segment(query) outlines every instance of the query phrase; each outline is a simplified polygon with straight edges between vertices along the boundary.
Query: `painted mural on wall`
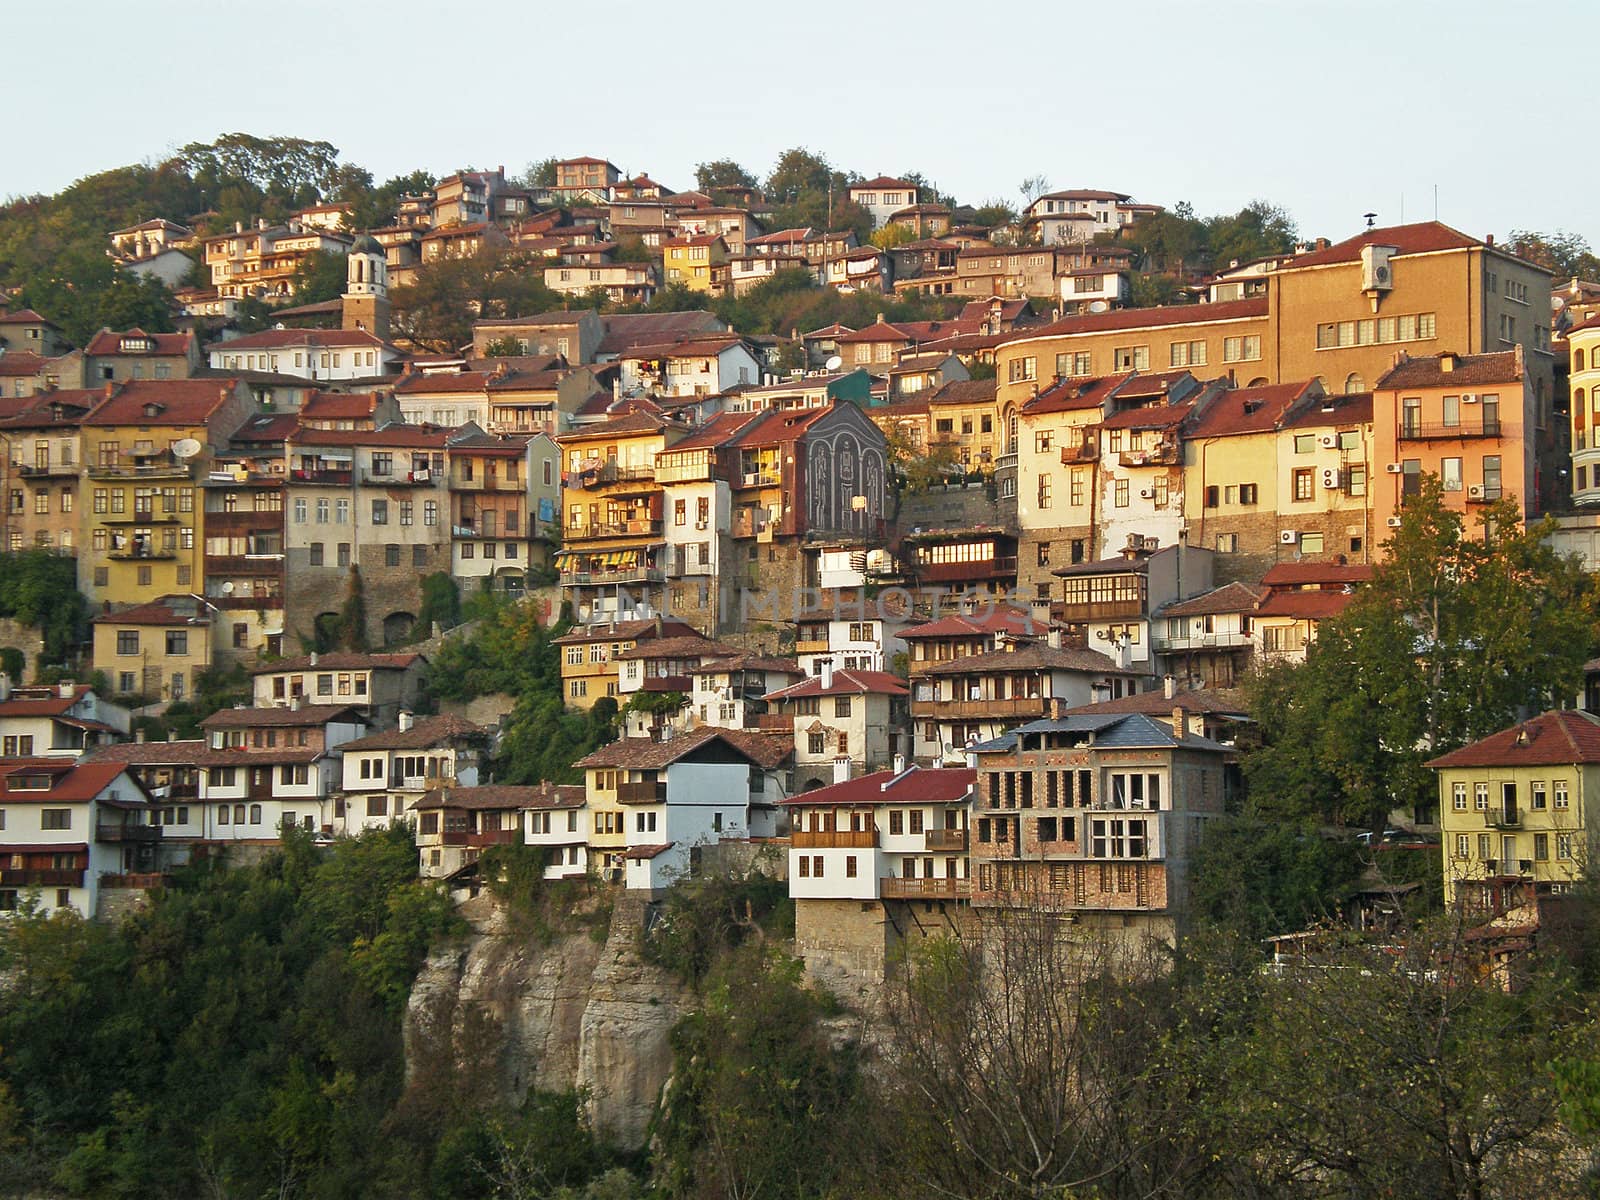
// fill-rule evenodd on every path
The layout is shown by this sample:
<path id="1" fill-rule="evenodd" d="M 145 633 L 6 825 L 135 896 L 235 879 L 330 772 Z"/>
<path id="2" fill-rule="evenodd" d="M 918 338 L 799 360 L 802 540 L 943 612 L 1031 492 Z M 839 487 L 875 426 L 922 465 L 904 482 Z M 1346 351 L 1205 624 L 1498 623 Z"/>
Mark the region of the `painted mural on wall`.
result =
<path id="1" fill-rule="evenodd" d="M 832 418 L 814 425 L 807 433 L 806 465 L 807 523 L 812 531 L 867 533 L 876 527 L 885 514 L 887 457 L 882 434 L 851 406 L 841 406 Z"/>

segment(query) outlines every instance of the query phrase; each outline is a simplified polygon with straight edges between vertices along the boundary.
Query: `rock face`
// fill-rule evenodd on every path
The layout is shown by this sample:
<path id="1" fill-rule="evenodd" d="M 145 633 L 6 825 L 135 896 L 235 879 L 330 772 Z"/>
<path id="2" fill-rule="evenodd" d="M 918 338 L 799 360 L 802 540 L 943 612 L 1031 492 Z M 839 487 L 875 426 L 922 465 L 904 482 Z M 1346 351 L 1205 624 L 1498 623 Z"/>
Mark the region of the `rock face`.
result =
<path id="1" fill-rule="evenodd" d="M 670 974 L 639 959 L 637 947 L 644 905 L 619 897 L 603 944 L 583 931 L 546 942 L 516 934 L 503 911 L 485 895 L 461 908 L 473 932 L 433 951 L 413 986 L 405 1024 L 408 1076 L 453 1063 L 470 1074 L 475 1092 L 509 1105 L 519 1104 L 530 1088 L 553 1091 L 577 1087 L 586 1093 L 595 1130 L 622 1148 L 642 1147 L 661 1089 L 671 1069 L 670 1030 L 690 1008 L 689 990 Z"/>

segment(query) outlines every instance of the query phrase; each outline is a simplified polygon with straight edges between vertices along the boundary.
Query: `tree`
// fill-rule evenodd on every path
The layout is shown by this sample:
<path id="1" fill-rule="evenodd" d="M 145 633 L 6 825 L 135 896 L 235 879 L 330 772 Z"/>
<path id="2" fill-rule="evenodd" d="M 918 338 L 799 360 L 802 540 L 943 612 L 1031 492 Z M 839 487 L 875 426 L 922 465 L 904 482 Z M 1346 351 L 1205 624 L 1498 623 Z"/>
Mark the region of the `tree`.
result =
<path id="1" fill-rule="evenodd" d="M 349 196 L 340 196 L 339 199 L 352 205 L 350 224 L 353 229 L 372 229 L 391 224 L 396 219 L 400 198 L 425 192 L 436 184 L 437 180 L 433 174 L 424 170 L 417 170 L 406 175 L 393 177 L 377 187 Z"/>
<path id="2" fill-rule="evenodd" d="M 1049 192 L 1050 184 L 1046 176 L 1041 174 L 1025 177 L 1017 187 L 1022 199 L 1021 209 L 1025 211 L 1039 198 Z"/>
<path id="3" fill-rule="evenodd" d="M 870 243 L 882 249 L 889 249 L 916 240 L 916 233 L 911 229 L 901 224 L 888 224 L 873 231 L 869 238 Z"/>
<path id="4" fill-rule="evenodd" d="M 1446 507 L 1438 478 L 1427 475 L 1404 509 L 1401 526 L 1386 547 L 1387 556 L 1342 615 L 1322 623 L 1303 665 L 1264 672 L 1253 683 L 1252 711 L 1260 716 L 1263 745 L 1244 760 L 1253 803 L 1260 812 L 1358 822 L 1378 830 L 1392 807 L 1426 806 L 1434 789 L 1428 759 L 1507 726 L 1522 712 L 1538 711 L 1576 693 L 1583 663 L 1596 643 L 1595 596 L 1579 566 L 1549 548 L 1547 525 L 1523 526 L 1514 500 L 1506 498 L 1484 508 L 1476 536 L 1466 536 L 1462 516 Z"/>
<path id="5" fill-rule="evenodd" d="M 422 579 L 422 603 L 418 615 L 416 625 L 420 635 L 426 637 L 435 622 L 444 631 L 461 623 L 461 609 L 459 588 L 452 577 L 446 572 L 435 572 Z"/>
<path id="6" fill-rule="evenodd" d="M 394 326 L 416 343 L 441 352 L 451 351 L 471 341 L 473 320 L 481 318 L 519 316 L 563 308 L 567 299 L 543 286 L 543 259 L 513 248 L 488 246 L 475 255 L 444 258 L 419 268 L 412 283 L 394 288 L 391 297 Z"/>
<path id="7" fill-rule="evenodd" d="M 346 290 L 348 274 L 347 254 L 319 251 L 300 260 L 295 269 L 293 284 L 296 304 L 312 304 L 338 299 Z"/>
<path id="8" fill-rule="evenodd" d="M 717 191 L 730 188 L 756 188 L 759 181 L 754 175 L 731 158 L 699 163 L 695 170 L 696 188 L 703 193 L 714 196 Z"/>
<path id="9" fill-rule="evenodd" d="M 1554 272 L 1558 285 L 1571 278 L 1592 279 L 1600 278 L 1600 260 L 1595 256 L 1586 240 L 1579 235 L 1561 230 L 1548 233 L 1513 229 L 1508 242 L 1508 249 L 1513 254 Z"/>
<path id="10" fill-rule="evenodd" d="M 557 164 L 559 160 L 552 156 L 529 164 L 524 173 L 513 181 L 518 186 L 529 190 L 552 188 L 557 184 Z"/>
<path id="11" fill-rule="evenodd" d="M 1292 217 L 1284 208 L 1256 199 L 1235 214 L 1209 218 L 1206 223 L 1211 263 L 1214 269 L 1224 268 L 1234 261 L 1243 263 L 1271 255 L 1287 253 L 1292 249 L 1296 239 L 1296 227 Z"/>

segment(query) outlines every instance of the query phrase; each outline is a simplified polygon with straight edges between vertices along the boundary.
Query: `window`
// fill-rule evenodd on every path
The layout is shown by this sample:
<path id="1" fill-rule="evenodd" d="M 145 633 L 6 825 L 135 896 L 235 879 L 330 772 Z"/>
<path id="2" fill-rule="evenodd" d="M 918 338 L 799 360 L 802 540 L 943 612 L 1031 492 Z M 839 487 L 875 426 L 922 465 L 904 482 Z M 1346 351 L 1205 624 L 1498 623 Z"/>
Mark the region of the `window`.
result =
<path id="1" fill-rule="evenodd" d="M 1489 786 L 1487 782 L 1476 782 L 1474 786 L 1474 811 L 1484 812 L 1488 811 L 1489 793 Z"/>
<path id="2" fill-rule="evenodd" d="M 188 655 L 187 631 L 167 631 L 165 636 L 166 646 L 166 654 L 170 656 L 184 656 Z"/>
<path id="3" fill-rule="evenodd" d="M 1252 483 L 1238 485 L 1238 504 L 1243 505 L 1256 505 L 1257 501 L 1258 490 L 1256 484 Z"/>
<path id="4" fill-rule="evenodd" d="M 1224 362 L 1254 361 L 1261 359 L 1261 339 L 1258 334 L 1224 338 Z"/>
<path id="5" fill-rule="evenodd" d="M 1293 472 L 1293 497 L 1295 501 L 1302 502 L 1314 499 L 1314 471 L 1310 468 L 1296 468 Z"/>
<path id="6" fill-rule="evenodd" d="M 1302 532 L 1299 537 L 1299 550 L 1301 554 L 1321 554 L 1324 549 L 1324 535 L 1319 532 Z"/>
<path id="7" fill-rule="evenodd" d="M 1465 812 L 1467 808 L 1467 790 L 1465 782 L 1455 782 L 1452 786 L 1452 809 L 1456 812 Z"/>
<path id="8" fill-rule="evenodd" d="M 388 501 L 384 499 L 374 499 L 371 503 L 371 523 L 375 525 L 388 524 Z"/>
<path id="9" fill-rule="evenodd" d="M 849 717 L 851 712 L 851 697 L 847 696 L 835 696 L 834 711 L 835 717 Z"/>
<path id="10" fill-rule="evenodd" d="M 1047 454 L 1052 450 L 1053 431 L 1046 429 L 1035 432 L 1035 453 Z"/>
<path id="11" fill-rule="evenodd" d="M 46 830 L 60 831 L 71 829 L 72 809 L 42 809 L 41 814 L 41 829 Z"/>
<path id="12" fill-rule="evenodd" d="M 1149 370 L 1149 348 L 1147 344 L 1142 346 L 1120 347 L 1113 349 L 1113 366 L 1116 371 L 1135 370 Z"/>
<path id="13" fill-rule="evenodd" d="M 322 542 L 312 542 L 309 547 L 309 564 L 313 566 L 322 566 L 324 562 L 324 547 Z"/>
<path id="14" fill-rule="evenodd" d="M 1440 477 L 1443 490 L 1447 492 L 1460 492 L 1463 487 L 1463 460 L 1459 457 L 1447 457 L 1440 460 Z"/>
<path id="15" fill-rule="evenodd" d="M 1221 553 L 1238 553 L 1238 535 L 1235 533 L 1217 534 L 1216 541 L 1216 552 Z"/>
<path id="16" fill-rule="evenodd" d="M 1485 455 L 1482 460 L 1483 495 L 1485 499 L 1491 500 L 1500 498 L 1502 482 L 1501 467 L 1501 457 L 1497 455 Z"/>
<path id="17" fill-rule="evenodd" d="M 387 544 L 385 547 L 385 565 L 388 567 L 399 567 L 401 562 L 400 546 L 397 544 Z"/>
<path id="18" fill-rule="evenodd" d="M 1367 470 L 1364 465 L 1348 467 L 1346 474 L 1346 486 L 1347 494 L 1353 497 L 1361 497 L 1367 495 Z"/>
<path id="19" fill-rule="evenodd" d="M 847 855 L 845 858 L 845 874 L 847 878 L 857 878 L 857 855 Z"/>
<path id="20" fill-rule="evenodd" d="M 414 503 L 409 500 L 401 500 L 398 504 L 399 525 L 404 526 L 409 526 L 413 524 Z M 490 514 L 485 514 L 486 518 Z"/>
<path id="21" fill-rule="evenodd" d="M 413 567 L 418 568 L 423 568 L 427 566 L 427 555 L 428 547 L 424 545 L 414 545 L 412 549 L 412 557 Z"/>
<path id="22" fill-rule="evenodd" d="M 308 508 L 307 501 L 303 498 L 299 498 L 294 501 L 293 512 L 293 518 L 295 523 L 300 524 L 306 524 Z"/>
<path id="23" fill-rule="evenodd" d="M 137 630 L 120 630 L 117 634 L 117 655 L 137 655 L 139 651 L 139 635 Z"/>
<path id="24" fill-rule="evenodd" d="M 351 561 L 350 554 L 350 543 L 339 543 L 337 546 L 336 561 L 336 565 L 340 567 L 348 567 Z"/>
<path id="25" fill-rule="evenodd" d="M 1129 480 L 1123 478 L 1114 480 L 1114 505 L 1119 508 L 1128 506 L 1130 493 Z"/>
<path id="26" fill-rule="evenodd" d="M 1569 803 L 1568 783 L 1564 781 L 1556 781 L 1553 785 L 1553 808 L 1558 811 L 1568 809 Z"/>
<path id="27" fill-rule="evenodd" d="M 1021 356 L 1011 360 L 1009 366 L 1009 382 L 1018 382 L 1035 380 L 1037 376 L 1037 359 L 1033 356 Z"/>
<path id="28" fill-rule="evenodd" d="M 1533 838 L 1533 856 L 1536 861 L 1547 861 L 1549 857 L 1549 835 L 1545 833 L 1534 833 Z"/>
<path id="29" fill-rule="evenodd" d="M 1051 477 L 1047 474 L 1041 474 L 1038 479 L 1037 496 L 1037 507 L 1042 510 L 1050 508 L 1052 490 Z"/>
<path id="30" fill-rule="evenodd" d="M 321 498 L 316 501 L 315 514 L 315 519 L 317 524 L 327 524 L 330 517 L 330 506 L 329 501 L 325 498 Z"/>
<path id="31" fill-rule="evenodd" d="M 1174 342 L 1169 347 L 1169 366 L 1176 368 L 1195 366 L 1204 366 L 1207 361 L 1207 351 L 1206 342 L 1202 341 Z"/>

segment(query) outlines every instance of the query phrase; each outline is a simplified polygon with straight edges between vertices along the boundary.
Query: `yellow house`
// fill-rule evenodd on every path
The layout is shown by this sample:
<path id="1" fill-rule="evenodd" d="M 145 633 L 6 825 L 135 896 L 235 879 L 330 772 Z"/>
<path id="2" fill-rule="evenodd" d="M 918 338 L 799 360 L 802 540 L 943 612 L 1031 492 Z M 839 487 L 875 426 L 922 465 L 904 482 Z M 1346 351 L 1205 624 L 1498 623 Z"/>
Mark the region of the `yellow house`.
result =
<path id="1" fill-rule="evenodd" d="M 202 582 L 204 538 L 202 504 L 195 503 L 199 484 L 209 474 L 213 446 L 224 444 L 257 409 L 247 384 L 232 378 L 171 381 L 135 381 L 108 384 L 101 402 L 82 420 L 81 459 L 86 477 L 78 506 L 84 521 L 78 560 L 80 587 L 92 601 L 136 604 L 197 590 Z"/>
<path id="2" fill-rule="evenodd" d="M 1233 300 L 1086 314 L 1023 330 L 996 350 L 1001 405 L 1022 403 L 1055 374 L 1084 378 L 1123 370 L 1155 371 L 1184 368 L 1203 379 L 1226 375 L 1241 387 L 1314 378 L 1333 395 L 1367 391 L 1402 352 L 1423 358 L 1447 349 L 1467 355 L 1522 346 L 1534 395 L 1540 449 L 1548 457 L 1553 370 L 1549 310 L 1539 298 L 1548 294 L 1549 273 L 1496 247 L 1434 221 L 1369 230 L 1335 245 L 1320 245 L 1286 259 L 1263 277 L 1264 293 Z"/>
<path id="3" fill-rule="evenodd" d="M 93 627 L 94 668 L 104 673 L 116 698 L 143 697 L 147 702 L 166 701 L 181 702 L 193 696 L 199 673 L 211 665 L 211 608 L 192 595 L 177 595 L 94 618 Z"/>
<path id="4" fill-rule="evenodd" d="M 1600 718 L 1578 709 L 1548 712 L 1430 761 L 1439 779 L 1445 901 L 1490 911 L 1498 907 L 1491 897 L 1511 885 L 1532 885 L 1536 894 L 1566 891 L 1584 871 L 1595 849 L 1595 828 L 1600 815 Z"/>
<path id="5" fill-rule="evenodd" d="M 679 283 L 691 289 L 719 295 L 726 287 L 729 255 L 728 245 L 721 236 L 708 234 L 667 240 L 662 243 L 663 255 L 663 279 L 668 284 Z"/>

